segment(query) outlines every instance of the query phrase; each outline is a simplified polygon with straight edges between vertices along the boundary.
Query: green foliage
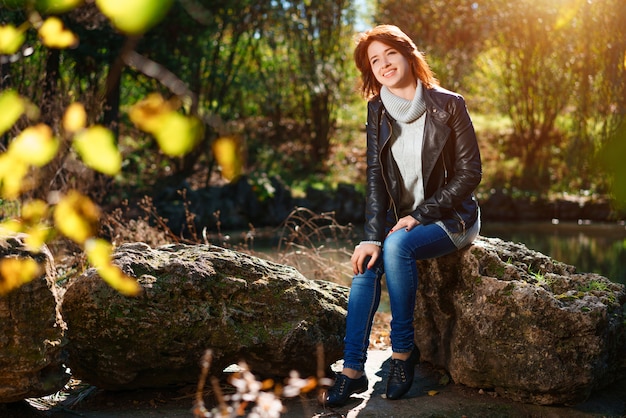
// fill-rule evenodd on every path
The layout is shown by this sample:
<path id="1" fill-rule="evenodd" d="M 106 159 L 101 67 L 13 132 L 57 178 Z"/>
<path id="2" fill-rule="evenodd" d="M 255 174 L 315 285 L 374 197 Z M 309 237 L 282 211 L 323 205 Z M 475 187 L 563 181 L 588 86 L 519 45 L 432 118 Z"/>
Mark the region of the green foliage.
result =
<path id="1" fill-rule="evenodd" d="M 591 281 L 584 286 L 580 286 L 578 290 L 582 292 L 602 291 L 606 291 L 610 289 L 609 288 L 608 284 L 602 281 L 591 280 Z"/>
<path id="2" fill-rule="evenodd" d="M 611 189 L 618 206 L 626 209 L 626 166 L 623 160 L 626 153 L 626 121 L 622 121 L 622 124 L 602 149 L 600 156 L 601 161 L 608 167 L 611 174 Z"/>
<path id="3" fill-rule="evenodd" d="M 486 166 L 485 181 L 500 187 L 513 187 L 540 192 L 587 189 L 598 191 L 606 190 L 606 167 L 598 163 L 596 157 L 626 115 L 626 3 L 620 0 L 609 0 L 601 2 L 524 0 L 516 2 L 489 0 L 484 2 L 440 1 L 431 2 L 384 0 L 378 3 L 377 21 L 398 25 L 414 38 L 419 48 L 425 51 L 443 86 L 456 90 L 467 96 L 471 112 L 506 115 L 511 121 L 511 131 L 488 131 L 487 136 L 487 165 L 493 157 L 497 163 L 508 161 L 507 166 L 518 168 L 514 172 Z"/>
<path id="4" fill-rule="evenodd" d="M 217 166 L 210 145 L 216 138 L 235 133 L 242 137 L 243 171 L 278 176 L 295 189 L 305 190 L 309 183 L 321 182 L 329 186 L 342 182 L 362 184 L 364 176 L 365 103 L 352 91 L 357 75 L 351 58 L 356 15 L 359 11 L 352 2 L 239 0 L 183 0 L 174 2 L 161 23 L 150 22 L 140 30 L 142 37 L 127 37 L 90 1 L 61 17 L 63 24 L 81 39 L 75 48 L 52 51 L 39 43 L 37 31 L 25 31 L 25 53 L 2 61 L 2 90 L 11 88 L 41 107 L 41 119 L 57 127 L 66 105 L 77 100 L 85 105 L 89 124 L 101 124 L 112 130 L 122 153 L 124 174 L 118 181 L 148 187 L 174 175 L 187 176 L 200 165 L 212 171 Z M 496 0 L 474 3 L 458 0 L 433 2 L 381 0 L 374 20 L 397 24 L 410 34 L 429 59 L 444 87 L 464 93 L 479 136 L 484 166 L 483 190 L 506 188 L 513 193 L 591 190 L 599 193 L 611 189 L 618 199 L 624 189 L 620 164 L 608 163 L 603 155 L 621 155 L 622 149 L 611 139 L 626 111 L 626 80 L 624 62 L 626 51 L 626 7 L 624 1 L 585 2 L 577 0 L 507 2 Z M 181 100 L 181 113 L 199 115 L 207 128 L 192 152 L 183 158 L 161 154 L 152 137 L 138 130 L 124 113 L 153 90 Z M 76 185 L 83 174 L 63 171 L 70 165 L 54 162 L 46 174 L 53 178 L 47 189 L 36 192 L 39 197 L 68 185 Z M 3 10 L 2 20 L 18 26 L 28 17 L 24 9 Z M 15 124 L 4 142 L 29 124 L 24 117 Z M 61 148 L 59 161 L 72 156 L 67 147 Z M 93 193 L 107 194 L 95 183 Z"/>

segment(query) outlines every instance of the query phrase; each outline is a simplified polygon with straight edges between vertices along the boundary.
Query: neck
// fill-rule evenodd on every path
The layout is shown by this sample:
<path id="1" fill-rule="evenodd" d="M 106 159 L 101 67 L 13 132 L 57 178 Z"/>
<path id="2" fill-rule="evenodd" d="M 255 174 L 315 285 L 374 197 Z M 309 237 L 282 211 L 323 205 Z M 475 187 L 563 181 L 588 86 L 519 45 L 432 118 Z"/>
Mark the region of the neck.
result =
<path id="1" fill-rule="evenodd" d="M 417 83 L 418 82 L 414 81 L 404 86 L 393 87 L 389 87 L 389 91 L 395 95 L 402 98 L 406 100 L 412 101 L 414 97 L 416 92 Z"/>

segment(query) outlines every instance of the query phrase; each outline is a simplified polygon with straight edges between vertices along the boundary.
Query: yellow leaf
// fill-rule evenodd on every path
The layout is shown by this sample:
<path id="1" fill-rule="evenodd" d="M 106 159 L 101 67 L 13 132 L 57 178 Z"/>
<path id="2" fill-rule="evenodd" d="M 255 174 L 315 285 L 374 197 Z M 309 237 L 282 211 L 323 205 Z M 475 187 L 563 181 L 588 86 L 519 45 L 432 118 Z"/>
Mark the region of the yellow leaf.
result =
<path id="1" fill-rule="evenodd" d="M 434 396 L 438 394 L 438 391 L 434 390 L 431 390 L 427 392 L 429 396 Z"/>
<path id="2" fill-rule="evenodd" d="M 24 102 L 15 90 L 6 90 L 0 94 L 0 136 L 14 125 L 25 110 Z"/>
<path id="3" fill-rule="evenodd" d="M 129 116 L 132 122 L 141 129 L 146 132 L 153 133 L 158 129 L 161 124 L 161 120 L 162 116 L 176 110 L 171 101 L 166 101 L 159 93 L 152 93 L 142 100 L 134 104 L 129 111 Z"/>
<path id="4" fill-rule="evenodd" d="M 240 141 L 238 137 L 234 136 L 224 136 L 215 140 L 212 145 L 213 154 L 217 162 L 221 167 L 223 177 L 230 181 L 234 180 L 242 174 L 243 164 L 240 148 Z"/>
<path id="5" fill-rule="evenodd" d="M 47 216 L 48 206 L 46 202 L 40 199 L 35 199 L 25 203 L 21 206 L 22 218 L 25 222 L 33 224 L 39 222 Z"/>
<path id="6" fill-rule="evenodd" d="M 67 12 L 79 6 L 83 3 L 83 0 L 36 0 L 36 9 L 43 13 L 58 14 Z"/>
<path id="7" fill-rule="evenodd" d="M 96 0 L 96 4 L 102 13 L 109 18 L 114 26 L 121 31 L 130 34 L 143 34 L 164 18 L 173 2 L 173 0 L 162 0 L 158 1 L 152 0 Z"/>
<path id="8" fill-rule="evenodd" d="M 10 145 L 8 151 L 11 156 L 17 158 L 26 163 L 40 167 L 48 163 L 53 159 L 57 152 L 59 144 L 58 140 L 54 137 L 51 128 L 43 123 L 38 125 L 29 127 L 22 131 Z"/>
<path id="9" fill-rule="evenodd" d="M 29 282 L 35 278 L 40 274 L 40 267 L 33 259 L 27 258 L 23 259 L 5 257 L 0 260 L 0 295 L 6 294 L 12 290 L 19 287 L 24 284 Z"/>
<path id="10" fill-rule="evenodd" d="M 24 31 L 12 25 L 4 25 L 0 27 L 0 55 L 12 55 L 18 52 L 21 46 L 25 40 L 25 36 Z"/>
<path id="11" fill-rule="evenodd" d="M 19 219 L 11 218 L 12 219 L 7 219 L 0 223 L 0 237 L 8 237 L 13 236 L 23 230 L 22 224 Z"/>
<path id="12" fill-rule="evenodd" d="M 88 256 L 88 259 L 92 266 L 98 268 L 111 263 L 112 249 L 112 245 L 108 242 L 102 239 L 98 238 L 92 238 L 85 242 L 85 250 Z"/>
<path id="13" fill-rule="evenodd" d="M 100 239 L 91 239 L 85 243 L 85 249 L 89 261 L 96 269 L 101 278 L 112 287 L 121 293 L 127 296 L 136 296 L 141 292 L 142 288 L 134 279 L 126 275 L 116 266 L 112 264 L 111 260 L 112 252 L 112 248 L 111 244 L 104 240 Z"/>
<path id="14" fill-rule="evenodd" d="M 51 48 L 59 48 L 59 49 L 72 47 L 77 45 L 78 39 L 74 33 L 64 27 L 63 22 L 57 17 L 52 16 L 46 19 L 39 29 L 39 35 L 45 45 Z"/>
<path id="15" fill-rule="evenodd" d="M 48 207 L 47 203 L 40 199 L 36 199 L 23 204 L 21 210 L 22 214 L 21 219 L 22 228 L 21 232 L 26 233 L 25 244 L 33 251 L 39 251 L 45 242 L 49 239 L 52 234 L 52 229 L 46 224 L 46 220 L 48 213 Z"/>
<path id="16" fill-rule="evenodd" d="M 44 244 L 47 242 L 52 235 L 53 231 L 48 225 L 42 224 L 36 224 L 29 228 L 25 231 L 26 235 L 24 242 L 28 248 L 32 251 L 39 252 Z"/>
<path id="17" fill-rule="evenodd" d="M 82 129 L 86 127 L 87 121 L 87 115 L 84 106 L 80 103 L 73 103 L 68 106 L 65 112 L 63 118 L 63 127 L 66 132 L 73 133 Z"/>
<path id="18" fill-rule="evenodd" d="M 80 244 L 84 243 L 87 239 L 95 235 L 97 231 L 100 213 L 99 208 L 87 197 L 74 190 L 70 190 L 66 196 L 59 201 L 54 211 L 54 218 L 57 229 L 67 237 Z"/>
<path id="19" fill-rule="evenodd" d="M 199 120 L 193 117 L 188 117 L 173 111 L 162 116 L 160 124 L 154 135 L 161 150 L 166 154 L 170 156 L 181 156 L 191 151 L 197 143 L 201 133 L 201 124 Z"/>
<path id="20" fill-rule="evenodd" d="M 6 199 L 14 199 L 18 197 L 23 187 L 23 180 L 27 173 L 29 166 L 21 160 L 12 156 L 8 152 L 0 155 L 0 192 L 2 197 Z"/>
<path id="21" fill-rule="evenodd" d="M 96 125 L 78 133 L 74 138 L 73 145 L 76 150 L 85 164 L 93 169 L 108 175 L 115 175 L 121 171 L 122 158 L 119 151 L 116 146 L 114 134 L 108 129 L 102 126 Z"/>

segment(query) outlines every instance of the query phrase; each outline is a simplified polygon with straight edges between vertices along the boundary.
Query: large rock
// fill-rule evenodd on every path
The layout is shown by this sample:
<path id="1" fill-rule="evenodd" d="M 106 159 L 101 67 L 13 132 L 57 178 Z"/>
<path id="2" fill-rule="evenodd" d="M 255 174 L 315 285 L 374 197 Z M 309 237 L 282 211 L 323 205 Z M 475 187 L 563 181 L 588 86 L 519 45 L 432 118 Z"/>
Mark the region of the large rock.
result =
<path id="1" fill-rule="evenodd" d="M 63 312 L 68 325 L 69 342 L 68 347 L 70 368 L 76 377 L 101 388 L 113 390 L 163 386 L 197 382 L 200 370 L 199 362 L 206 349 L 213 349 L 212 374 L 219 374 L 226 366 L 245 360 L 252 371 L 261 375 L 286 376 L 294 369 L 304 376 L 315 376 L 317 369 L 317 344 L 323 344 L 325 369 L 342 356 L 348 288 L 327 282 L 308 280 L 292 268 L 219 247 L 204 245 L 173 245 L 153 249 L 142 243 L 120 245 L 114 255 L 114 263 L 130 276 L 137 278 L 144 292 L 135 298 L 122 296 L 103 282 L 92 268 L 69 284 L 64 297 Z"/>
<path id="2" fill-rule="evenodd" d="M 64 387 L 70 377 L 63 363 L 62 349 L 66 342 L 65 335 L 66 325 L 60 314 L 61 303 L 55 285 L 56 275 L 53 258 L 45 246 L 37 253 L 29 251 L 24 244 L 21 237 L 0 239 L 0 259 L 15 258 L 35 260 L 40 267 L 41 274 L 30 282 L 4 295 L 0 295 L 0 403 L 10 403 L 33 397 L 45 396 L 56 392 Z"/>
<path id="3" fill-rule="evenodd" d="M 439 259 L 419 262 L 420 282 L 415 317 L 416 341 L 421 353 L 421 359 L 448 370 L 454 382 L 476 388 L 493 389 L 503 396 L 519 401 L 540 404 L 568 404 L 583 401 L 595 390 L 611 383 L 626 372 L 626 336 L 623 309 L 626 298 L 624 287 L 596 274 L 576 274 L 574 267 L 555 261 L 522 245 L 495 239 L 482 237 L 467 249 Z"/>

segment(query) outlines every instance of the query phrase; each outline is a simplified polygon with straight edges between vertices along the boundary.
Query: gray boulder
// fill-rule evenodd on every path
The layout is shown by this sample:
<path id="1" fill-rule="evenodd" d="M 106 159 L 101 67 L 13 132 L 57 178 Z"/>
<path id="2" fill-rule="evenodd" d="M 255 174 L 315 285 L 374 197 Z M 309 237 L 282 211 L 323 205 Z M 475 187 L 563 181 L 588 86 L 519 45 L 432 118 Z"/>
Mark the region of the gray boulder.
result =
<path id="1" fill-rule="evenodd" d="M 308 280 L 294 269 L 252 256 L 210 245 L 171 245 L 154 249 L 142 243 L 120 245 L 114 253 L 114 263 L 141 284 L 143 291 L 139 297 L 126 297 L 111 289 L 92 268 L 70 282 L 64 296 L 63 313 L 68 325 L 68 363 L 74 376 L 101 388 L 114 390 L 196 383 L 200 372 L 200 359 L 206 349 L 212 349 L 214 355 L 210 372 L 217 376 L 227 366 L 244 360 L 253 372 L 267 376 L 287 376 L 291 370 L 298 370 L 302 376 L 315 376 L 318 368 L 317 347 L 320 343 L 324 349 L 324 370 L 342 356 L 348 288 L 327 282 Z"/>
<path id="2" fill-rule="evenodd" d="M 20 401 L 27 398 L 49 395 L 63 388 L 70 378 L 63 363 L 63 347 L 66 342 L 65 335 L 66 325 L 60 314 L 61 303 L 55 285 L 56 274 L 53 259 L 47 248 L 43 247 L 39 253 L 29 251 L 22 241 L 22 237 L 0 238 L 0 259 L 15 258 L 35 260 L 40 268 L 40 275 L 28 283 L 5 294 L 0 296 L 0 403 L 8 403 Z M 7 280 L 4 276 L 0 280 Z"/>
<path id="3" fill-rule="evenodd" d="M 626 295 L 624 287 L 596 274 L 577 274 L 574 267 L 553 260 L 522 245 L 491 238 L 480 237 L 472 246 L 457 253 L 437 259 L 419 262 L 420 282 L 415 317 L 416 342 L 421 354 L 421 359 L 448 370 L 454 382 L 472 387 L 493 390 L 505 397 L 518 401 L 539 404 L 572 404 L 585 400 L 593 390 L 606 386 L 625 374 L 626 368 L 626 328 L 623 311 Z"/>

